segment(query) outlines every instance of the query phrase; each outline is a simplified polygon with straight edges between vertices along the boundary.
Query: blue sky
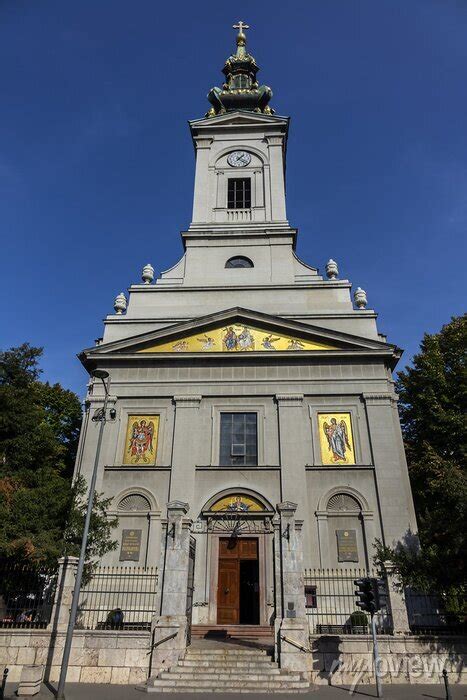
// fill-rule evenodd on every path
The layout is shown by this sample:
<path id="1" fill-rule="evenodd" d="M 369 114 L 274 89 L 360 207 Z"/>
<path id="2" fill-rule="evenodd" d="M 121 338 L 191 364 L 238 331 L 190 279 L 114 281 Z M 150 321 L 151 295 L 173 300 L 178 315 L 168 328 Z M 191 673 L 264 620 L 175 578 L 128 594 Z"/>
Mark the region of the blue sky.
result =
<path id="1" fill-rule="evenodd" d="M 102 334 L 102 318 L 111 311 L 115 295 L 140 279 L 141 267 L 150 260 L 158 272 L 171 266 L 182 254 L 179 232 L 189 226 L 195 161 L 186 120 L 203 116 L 207 108 L 206 92 L 221 81 L 222 63 L 234 47 L 233 23 L 240 18 L 251 24 L 248 46 L 262 68 L 258 78 L 273 88 L 275 111 L 292 117 L 287 170 L 288 218 L 300 231 L 298 256 L 322 270 L 329 256 L 338 261 L 341 275 L 367 290 L 370 306 L 379 312 L 379 329 L 406 351 L 401 366 L 412 357 L 424 332 L 436 332 L 451 316 L 464 312 L 467 213 L 467 3 L 463 0 L 395 0 L 219 1 L 159 3 L 152 0 L 81 0 L 77 4 L 60 0 L 0 0 L 0 228 L 2 239 L 2 313 L 0 346 L 4 348 L 27 341 L 45 347 L 44 377 L 84 394 L 86 375 L 75 355 Z"/>

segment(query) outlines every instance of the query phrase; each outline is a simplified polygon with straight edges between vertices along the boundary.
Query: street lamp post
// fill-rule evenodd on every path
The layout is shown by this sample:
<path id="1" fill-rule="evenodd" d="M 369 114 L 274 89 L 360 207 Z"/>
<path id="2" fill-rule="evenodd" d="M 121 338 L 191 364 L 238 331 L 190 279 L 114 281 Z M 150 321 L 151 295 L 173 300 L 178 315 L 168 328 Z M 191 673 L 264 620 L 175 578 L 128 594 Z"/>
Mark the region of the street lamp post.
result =
<path id="1" fill-rule="evenodd" d="M 87 544 L 88 537 L 93 505 L 99 460 L 104 428 L 106 420 L 106 413 L 110 387 L 110 377 L 109 373 L 103 370 L 95 370 L 91 375 L 102 380 L 105 393 L 104 402 L 101 414 L 99 418 L 100 422 L 100 426 L 96 451 L 90 487 L 80 553 L 73 593 L 71 609 L 62 659 L 61 670 L 56 697 L 60 700 L 65 700 L 64 690 L 77 612 Z"/>

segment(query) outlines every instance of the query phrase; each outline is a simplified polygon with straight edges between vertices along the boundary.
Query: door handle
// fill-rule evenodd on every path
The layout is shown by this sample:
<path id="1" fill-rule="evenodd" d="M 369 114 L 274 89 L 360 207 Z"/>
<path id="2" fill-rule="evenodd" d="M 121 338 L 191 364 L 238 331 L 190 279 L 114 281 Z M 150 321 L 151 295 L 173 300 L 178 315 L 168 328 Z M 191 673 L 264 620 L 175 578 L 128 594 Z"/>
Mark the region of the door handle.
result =
<path id="1" fill-rule="evenodd" d="M 228 588 L 224 588 L 224 594 L 227 595 L 230 591 L 230 589 Z"/>

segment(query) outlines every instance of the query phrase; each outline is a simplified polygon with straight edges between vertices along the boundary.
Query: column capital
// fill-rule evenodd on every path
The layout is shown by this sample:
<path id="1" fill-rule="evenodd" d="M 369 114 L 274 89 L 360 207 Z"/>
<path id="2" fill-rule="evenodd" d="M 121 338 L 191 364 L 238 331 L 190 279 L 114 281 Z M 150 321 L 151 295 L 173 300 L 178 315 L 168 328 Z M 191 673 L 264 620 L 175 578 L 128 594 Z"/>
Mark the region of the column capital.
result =
<path id="1" fill-rule="evenodd" d="M 281 406 L 288 407 L 297 407 L 301 406 L 303 402 L 304 396 L 303 394 L 276 394 L 276 399 L 277 403 Z"/>
<path id="2" fill-rule="evenodd" d="M 189 504 L 178 500 L 175 500 L 167 503 L 167 512 L 173 513 L 174 515 L 178 515 L 183 516 L 187 514 L 189 510 Z"/>
<path id="3" fill-rule="evenodd" d="M 284 138 L 282 135 L 271 135 L 265 137 L 267 142 L 269 146 L 280 146 L 283 144 Z"/>
<path id="4" fill-rule="evenodd" d="M 209 149 L 214 139 L 203 136 L 201 137 L 195 137 L 194 138 L 196 145 L 197 150 L 204 149 Z"/>
<path id="5" fill-rule="evenodd" d="M 202 399 L 202 395 L 181 395 L 173 397 L 173 401 L 176 405 L 177 408 L 198 408 L 200 403 Z"/>
<path id="6" fill-rule="evenodd" d="M 288 517 L 292 517 L 296 511 L 298 504 L 290 501 L 284 501 L 284 502 L 277 504 L 276 508 L 279 513 Z"/>
<path id="7" fill-rule="evenodd" d="M 397 403 L 397 396 L 392 393 L 382 393 L 363 393 L 363 399 L 367 405 L 384 405 L 393 403 L 393 402 Z"/>

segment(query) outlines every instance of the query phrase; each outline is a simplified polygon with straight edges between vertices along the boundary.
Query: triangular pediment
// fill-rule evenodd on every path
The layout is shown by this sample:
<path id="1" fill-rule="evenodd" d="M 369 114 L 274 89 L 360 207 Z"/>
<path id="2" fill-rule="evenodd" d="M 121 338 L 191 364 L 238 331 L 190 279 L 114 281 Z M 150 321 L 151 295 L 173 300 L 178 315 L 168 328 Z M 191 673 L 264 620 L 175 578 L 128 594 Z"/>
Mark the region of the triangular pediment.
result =
<path id="1" fill-rule="evenodd" d="M 288 123 L 288 118 L 274 115 L 268 115 L 242 110 L 230 112 L 209 118 L 205 118 L 189 121 L 191 128 L 219 126 L 244 125 L 265 125 L 269 124 L 273 125 L 284 124 Z"/>
<path id="2" fill-rule="evenodd" d="M 392 355 L 395 351 L 394 346 L 381 342 L 358 337 L 242 308 L 237 307 L 231 309 L 170 326 L 165 328 L 111 343 L 102 344 L 84 351 L 81 356 L 83 360 L 105 355 L 119 355 L 144 357 L 152 357 L 172 355 L 203 355 L 225 353 L 235 356 L 255 353 L 268 354 L 330 353 L 355 351 L 376 352 Z"/>

